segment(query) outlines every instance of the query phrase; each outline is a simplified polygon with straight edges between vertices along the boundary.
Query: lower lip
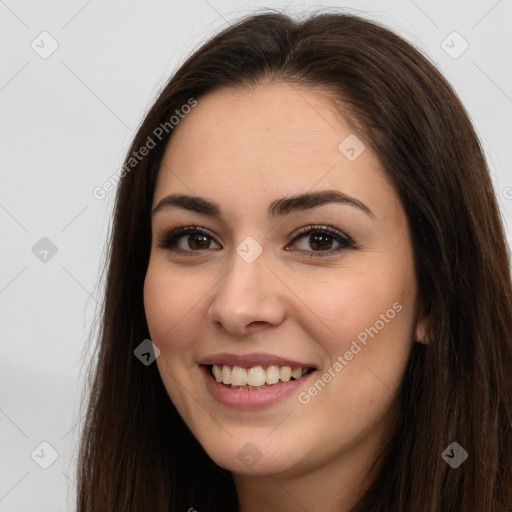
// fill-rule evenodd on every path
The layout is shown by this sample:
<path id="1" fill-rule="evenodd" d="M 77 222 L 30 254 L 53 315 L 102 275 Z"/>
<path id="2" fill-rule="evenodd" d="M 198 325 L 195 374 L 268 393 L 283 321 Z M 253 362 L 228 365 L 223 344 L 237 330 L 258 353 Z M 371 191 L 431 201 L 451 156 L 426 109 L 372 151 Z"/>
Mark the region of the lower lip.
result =
<path id="1" fill-rule="evenodd" d="M 209 366 L 201 366 L 206 382 L 207 387 L 212 396 L 219 402 L 226 406 L 242 410 L 249 410 L 267 407 L 277 403 L 297 392 L 300 387 L 307 382 L 316 374 L 316 371 L 310 373 L 297 380 L 291 380 L 287 382 L 281 382 L 260 390 L 256 389 L 252 390 L 248 389 L 232 389 L 217 381 L 211 374 Z"/>

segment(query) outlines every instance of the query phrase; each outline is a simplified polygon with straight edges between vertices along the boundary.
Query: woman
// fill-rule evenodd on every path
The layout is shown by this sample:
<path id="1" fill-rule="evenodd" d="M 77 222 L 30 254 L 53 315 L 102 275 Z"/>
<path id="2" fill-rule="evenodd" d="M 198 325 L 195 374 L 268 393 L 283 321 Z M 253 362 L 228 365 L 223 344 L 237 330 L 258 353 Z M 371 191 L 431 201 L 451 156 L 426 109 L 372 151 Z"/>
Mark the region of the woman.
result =
<path id="1" fill-rule="evenodd" d="M 203 45 L 175 73 L 145 117 L 126 158 L 115 206 L 100 344 L 79 462 L 78 511 L 86 511 L 269 510 L 483 512 L 509 512 L 512 507 L 512 382 L 506 371 L 512 367 L 512 297 L 508 251 L 492 185 L 480 145 L 463 106 L 443 77 L 420 53 L 391 31 L 355 16 L 324 12 L 299 23 L 282 14 L 270 12 L 242 19 Z"/>

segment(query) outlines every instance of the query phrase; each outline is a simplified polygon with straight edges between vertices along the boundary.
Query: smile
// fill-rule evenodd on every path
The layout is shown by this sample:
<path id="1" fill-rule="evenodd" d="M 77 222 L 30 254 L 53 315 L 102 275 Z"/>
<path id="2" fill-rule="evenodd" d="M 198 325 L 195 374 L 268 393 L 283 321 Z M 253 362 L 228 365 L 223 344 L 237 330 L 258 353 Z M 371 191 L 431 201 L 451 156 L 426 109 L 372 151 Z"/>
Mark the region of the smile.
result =
<path id="1" fill-rule="evenodd" d="M 244 411 L 256 410 L 276 405 L 290 397 L 299 393 L 318 372 L 313 368 L 303 368 L 271 365 L 267 367 L 263 366 L 240 367 L 216 364 L 216 377 L 213 372 L 213 365 L 200 364 L 200 368 L 204 377 L 206 388 L 211 396 L 217 403 L 232 409 Z M 242 384 L 233 384 L 233 374 L 235 383 L 247 381 L 259 384 L 265 378 L 264 383 L 260 385 Z M 232 382 L 226 385 L 223 381 L 224 377 Z M 276 378 L 279 371 L 279 378 L 276 382 L 272 383 Z M 267 384 L 267 371 L 269 376 L 269 384 Z M 283 376 L 281 381 L 281 371 Z"/>
<path id="2" fill-rule="evenodd" d="M 210 366 L 211 374 L 219 384 L 221 383 L 230 389 L 238 389 L 261 390 L 280 383 L 284 383 L 293 380 L 298 380 L 314 370 L 314 368 L 307 368 L 272 365 L 265 366 L 261 365 L 248 368 L 226 365 L 214 364 Z"/>

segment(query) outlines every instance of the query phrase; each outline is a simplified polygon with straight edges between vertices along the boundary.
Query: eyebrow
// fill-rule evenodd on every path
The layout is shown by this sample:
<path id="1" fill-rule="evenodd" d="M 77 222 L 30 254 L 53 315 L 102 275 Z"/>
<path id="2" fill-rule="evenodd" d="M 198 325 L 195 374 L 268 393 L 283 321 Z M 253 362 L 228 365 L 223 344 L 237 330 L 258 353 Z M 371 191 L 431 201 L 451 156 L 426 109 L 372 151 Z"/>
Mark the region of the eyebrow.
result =
<path id="1" fill-rule="evenodd" d="M 374 215 L 370 208 L 356 198 L 350 196 L 335 190 L 326 190 L 322 191 L 314 192 L 277 199 L 271 203 L 268 209 L 268 214 L 271 218 L 282 217 L 297 211 L 301 211 L 316 208 L 327 204 L 336 203 L 349 205 L 358 208 L 374 219 Z M 163 210 L 175 207 L 222 219 L 222 212 L 220 206 L 213 201 L 201 197 L 182 194 L 172 194 L 162 198 L 153 210 L 153 214 Z"/>

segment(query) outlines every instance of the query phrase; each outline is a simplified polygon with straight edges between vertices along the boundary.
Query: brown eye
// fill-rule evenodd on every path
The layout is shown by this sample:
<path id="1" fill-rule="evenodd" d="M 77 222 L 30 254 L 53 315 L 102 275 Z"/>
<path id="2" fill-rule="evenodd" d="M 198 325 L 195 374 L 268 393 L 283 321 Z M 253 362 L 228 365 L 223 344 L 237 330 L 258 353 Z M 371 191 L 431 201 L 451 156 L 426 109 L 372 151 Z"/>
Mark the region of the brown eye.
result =
<path id="1" fill-rule="evenodd" d="M 214 241 L 207 230 L 203 228 L 192 226 L 188 226 L 170 230 L 160 239 L 159 244 L 161 248 L 185 252 L 197 252 L 211 249 L 211 242 Z"/>
<path id="2" fill-rule="evenodd" d="M 304 240 L 302 248 L 296 249 L 301 253 L 305 253 L 312 257 L 317 257 L 328 256 L 347 248 L 356 248 L 355 244 L 346 234 L 331 226 L 309 226 L 299 230 L 299 234 L 295 238 L 292 243 L 296 243 L 299 240 Z M 186 226 L 167 231 L 160 239 L 158 243 L 159 247 L 173 251 L 192 254 L 212 249 L 216 250 L 220 248 L 208 230 L 204 228 L 193 226 Z M 212 242 L 218 246 L 212 248 Z"/>
<path id="3" fill-rule="evenodd" d="M 355 248 L 354 242 L 347 236 L 332 226 L 309 226 L 300 230 L 300 234 L 296 236 L 293 242 L 304 239 L 303 247 L 297 250 L 308 253 L 312 257 L 319 257 L 331 255 L 340 251 L 346 248 Z M 333 244 L 339 244 L 333 249 Z"/>

